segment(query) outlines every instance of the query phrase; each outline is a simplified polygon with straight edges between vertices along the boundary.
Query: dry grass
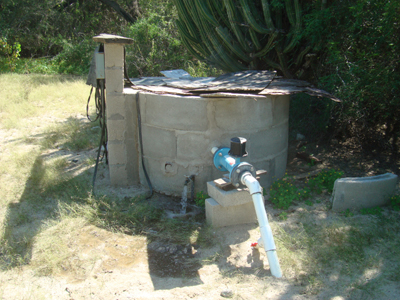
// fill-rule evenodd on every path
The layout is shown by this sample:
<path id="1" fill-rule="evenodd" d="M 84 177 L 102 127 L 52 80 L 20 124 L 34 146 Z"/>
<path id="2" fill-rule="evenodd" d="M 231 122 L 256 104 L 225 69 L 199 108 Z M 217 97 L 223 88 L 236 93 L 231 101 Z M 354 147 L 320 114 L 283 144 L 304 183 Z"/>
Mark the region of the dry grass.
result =
<path id="1" fill-rule="evenodd" d="M 43 75 L 30 75 L 2 74 L 0 77 L 0 84 L 2 88 L 0 91 L 0 113 L 1 117 L 0 124 L 2 128 L 7 129 L 33 130 L 35 126 L 42 128 L 58 119 L 63 119 L 67 116 L 73 115 L 77 113 L 84 114 L 86 95 L 88 95 L 89 87 L 83 83 L 83 79 L 79 77 L 51 75 L 47 76 Z"/>
<path id="2" fill-rule="evenodd" d="M 363 290 L 373 293 L 376 287 L 398 279 L 399 275 L 398 268 L 400 264 L 400 226 L 399 213 L 385 207 L 383 216 L 362 215 L 356 212 L 352 215 L 336 214 L 322 208 L 306 209 L 304 205 L 290 214 L 288 220 L 284 222 L 273 223 L 276 232 L 275 236 L 280 260 L 282 263 L 283 273 L 290 278 L 292 278 L 294 283 L 305 286 L 307 294 L 317 294 L 333 284 L 337 285 L 338 290 L 345 293 L 350 293 L 354 290 Z"/>
<path id="3" fill-rule="evenodd" d="M 93 147 L 92 141 L 97 139 L 98 129 L 90 130 L 98 124 L 92 125 L 84 120 L 86 98 L 90 89 L 81 78 L 66 76 L 58 76 L 2 74 L 0 78 L 0 135 L 2 142 L 0 160 L 0 209 L 1 259 L 3 268 L 31 261 L 33 245 L 36 241 L 40 241 L 42 228 L 48 220 L 57 219 L 57 208 L 59 202 L 64 202 L 67 197 L 79 190 L 79 183 L 66 171 L 71 164 L 66 153 L 62 153 L 57 147 L 74 150 Z M 94 133 L 94 139 L 88 138 L 88 132 Z"/>

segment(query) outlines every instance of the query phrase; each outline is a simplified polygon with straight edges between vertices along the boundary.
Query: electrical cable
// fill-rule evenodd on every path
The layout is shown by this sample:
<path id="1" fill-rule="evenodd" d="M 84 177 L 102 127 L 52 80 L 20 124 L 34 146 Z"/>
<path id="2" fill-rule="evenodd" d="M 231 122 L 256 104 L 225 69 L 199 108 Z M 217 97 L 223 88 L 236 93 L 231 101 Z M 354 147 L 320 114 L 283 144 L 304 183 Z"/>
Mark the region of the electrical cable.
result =
<path id="1" fill-rule="evenodd" d="M 194 201 L 194 197 L 195 199 L 194 195 L 195 179 L 195 175 L 192 175 L 188 178 L 190 178 L 192 183 L 191 188 L 191 200 L 192 204 Z"/>
<path id="2" fill-rule="evenodd" d="M 151 198 L 153 194 L 153 188 L 149 177 L 144 163 L 143 147 L 142 136 L 141 117 L 139 99 L 139 90 L 136 95 L 136 103 L 137 113 L 138 127 L 139 141 L 141 156 L 141 161 L 144 174 L 147 182 L 150 189 L 150 195 L 147 197 L 145 198 L 147 199 Z"/>
<path id="3" fill-rule="evenodd" d="M 136 104 L 137 114 L 138 128 L 139 142 L 141 157 L 141 162 L 144 174 L 148 185 L 150 190 L 150 195 L 145 198 L 148 199 L 153 196 L 153 187 L 147 172 L 144 162 L 144 161 L 142 134 L 141 115 L 139 97 L 139 90 L 136 95 Z M 127 72 L 126 55 L 126 50 L 124 46 L 124 75 L 126 82 L 132 86 L 134 85 L 131 81 L 129 77 Z"/>
<path id="4" fill-rule="evenodd" d="M 104 147 L 102 160 L 106 156 L 106 164 L 108 164 L 107 138 L 106 118 L 105 109 L 106 111 L 105 102 L 105 94 L 104 92 L 105 88 L 104 83 L 104 79 L 97 79 L 97 85 L 95 93 L 96 113 L 96 118 L 93 120 L 90 118 L 88 110 L 89 110 L 89 104 L 93 89 L 92 87 L 87 104 L 87 118 L 92 122 L 99 120 L 101 131 L 101 136 L 96 161 L 94 173 L 92 183 L 92 194 L 94 195 L 95 182 L 97 174 L 98 166 L 100 159 L 100 155 L 102 147 Z"/>

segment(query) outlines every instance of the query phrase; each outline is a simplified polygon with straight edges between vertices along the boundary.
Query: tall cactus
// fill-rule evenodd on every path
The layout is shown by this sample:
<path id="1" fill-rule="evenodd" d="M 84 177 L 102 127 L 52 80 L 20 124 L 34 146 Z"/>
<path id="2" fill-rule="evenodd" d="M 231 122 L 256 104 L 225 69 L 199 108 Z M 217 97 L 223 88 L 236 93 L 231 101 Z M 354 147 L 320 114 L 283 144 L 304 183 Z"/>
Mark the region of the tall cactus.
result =
<path id="1" fill-rule="evenodd" d="M 301 77 L 301 68 L 304 63 L 306 54 L 310 51 L 311 47 L 303 42 L 301 38 L 302 28 L 302 11 L 299 0 L 174 0 L 178 13 L 177 26 L 182 38 L 183 43 L 190 53 L 199 59 L 208 61 L 226 71 L 236 71 L 250 69 L 276 69 L 288 78 Z"/>

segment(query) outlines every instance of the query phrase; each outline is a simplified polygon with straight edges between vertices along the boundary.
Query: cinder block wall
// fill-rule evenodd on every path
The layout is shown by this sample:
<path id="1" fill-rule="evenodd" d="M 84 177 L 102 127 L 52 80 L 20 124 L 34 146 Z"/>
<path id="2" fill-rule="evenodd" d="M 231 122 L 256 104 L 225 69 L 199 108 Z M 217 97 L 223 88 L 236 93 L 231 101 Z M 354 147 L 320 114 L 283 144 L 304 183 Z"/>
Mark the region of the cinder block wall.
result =
<path id="1" fill-rule="evenodd" d="M 229 147 L 231 138 L 237 136 L 245 137 L 248 141 L 247 145 L 248 157 L 242 160 L 252 163 L 257 169 L 265 169 L 269 172 L 259 180 L 262 186 L 269 187 L 275 177 L 280 178 L 285 174 L 287 157 L 289 96 L 271 97 L 255 100 L 249 97 L 237 98 L 213 98 L 187 97 L 175 95 L 160 95 L 141 92 L 139 97 L 141 106 L 143 142 L 143 148 L 145 163 L 155 189 L 168 194 L 180 195 L 185 180 L 185 176 L 196 175 L 196 189 L 206 191 L 206 182 L 215 179 L 222 177 L 222 173 L 213 166 L 211 148 L 215 146 Z M 146 183 L 142 174 L 140 174 L 141 183 Z"/>
<path id="2" fill-rule="evenodd" d="M 269 173 L 260 180 L 261 185 L 266 188 L 270 186 L 274 178 L 283 177 L 286 168 L 288 140 L 289 96 L 273 96 L 255 99 L 251 97 L 233 98 L 215 98 L 187 97 L 176 95 L 159 95 L 123 87 L 123 48 L 125 40 L 119 41 L 114 37 L 109 40 L 102 40 L 105 44 L 106 94 L 106 105 L 108 136 L 109 164 L 111 183 L 117 185 L 127 185 L 146 184 L 140 162 L 136 102 L 136 95 L 139 91 L 139 96 L 142 124 L 144 162 L 155 190 L 163 193 L 177 195 L 181 194 L 186 176 L 195 175 L 196 191 L 206 191 L 206 182 L 221 177 L 222 173 L 213 166 L 211 148 L 215 146 L 229 147 L 231 137 L 239 136 L 244 137 L 248 140 L 247 149 L 249 156 L 242 161 L 248 161 L 258 169 L 266 169 Z"/>

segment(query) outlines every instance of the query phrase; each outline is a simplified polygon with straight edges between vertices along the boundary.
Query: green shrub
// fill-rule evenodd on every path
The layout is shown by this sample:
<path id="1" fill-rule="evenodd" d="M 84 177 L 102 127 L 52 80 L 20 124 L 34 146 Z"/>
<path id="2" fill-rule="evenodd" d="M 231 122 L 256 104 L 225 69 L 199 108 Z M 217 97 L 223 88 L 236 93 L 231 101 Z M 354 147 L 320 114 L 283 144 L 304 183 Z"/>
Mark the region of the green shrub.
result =
<path id="1" fill-rule="evenodd" d="M 386 148 L 391 150 L 394 155 L 398 152 L 397 142 L 400 125 L 400 26 L 400 1 L 391 1 L 346 0 L 334 1 L 325 11 L 314 11 L 307 19 L 304 34 L 311 43 L 319 42 L 321 54 L 315 66 L 315 78 L 321 87 L 332 92 L 342 100 L 342 104 L 336 106 L 331 114 L 331 118 L 333 134 L 338 138 L 357 137 L 356 141 L 364 146 L 364 149 Z"/>
<path id="2" fill-rule="evenodd" d="M 0 72 L 5 72 L 9 71 L 13 72 L 15 68 L 16 63 L 20 56 L 21 49 L 21 45 L 19 42 L 9 43 L 5 37 L 1 38 L 0 36 Z"/>
<path id="3" fill-rule="evenodd" d="M 325 99 L 316 98 L 303 93 L 292 95 L 289 110 L 289 119 L 290 133 L 295 136 L 298 133 L 303 134 L 309 142 L 318 140 L 327 135 L 330 131 L 332 121 L 330 117 L 333 111 L 338 105 L 338 103 Z"/>
<path id="4" fill-rule="evenodd" d="M 343 171 L 339 171 L 332 169 L 328 170 L 325 170 L 321 171 L 318 175 L 308 181 L 308 184 L 311 190 L 319 194 L 323 192 L 323 190 L 327 190 L 330 193 L 332 193 L 335 181 L 343 176 L 344 172 Z"/>
<path id="5" fill-rule="evenodd" d="M 68 74 L 85 75 L 89 73 L 90 64 L 96 44 L 92 39 L 92 37 L 88 37 L 76 43 L 73 43 L 67 40 L 62 40 L 62 44 L 63 50 L 54 58 L 54 62 L 58 67 L 58 73 Z"/>
<path id="6" fill-rule="evenodd" d="M 205 200 L 210 197 L 205 193 L 202 191 L 198 192 L 197 192 L 195 196 L 194 200 L 197 206 L 198 205 L 200 207 L 205 207 Z"/>
<path id="7" fill-rule="evenodd" d="M 191 59 L 186 50 L 182 45 L 180 39 L 177 34 L 174 20 L 171 16 L 158 12 L 151 12 L 149 15 L 140 19 L 129 27 L 124 34 L 136 41 L 133 45 L 127 47 L 127 54 L 126 58 L 129 69 L 129 76 L 133 77 L 144 76 L 160 76 L 160 71 L 164 70 L 177 69 L 182 68 L 186 61 Z"/>
<path id="8" fill-rule="evenodd" d="M 393 210 L 398 211 L 400 211 L 400 195 L 395 195 L 390 198 L 390 202 L 393 209 Z"/>
<path id="9" fill-rule="evenodd" d="M 298 189 L 293 184 L 290 180 L 285 180 L 282 179 L 275 181 L 272 185 L 270 189 L 270 200 L 274 205 L 276 207 L 280 209 L 288 209 L 294 200 L 298 199 L 299 195 Z"/>

